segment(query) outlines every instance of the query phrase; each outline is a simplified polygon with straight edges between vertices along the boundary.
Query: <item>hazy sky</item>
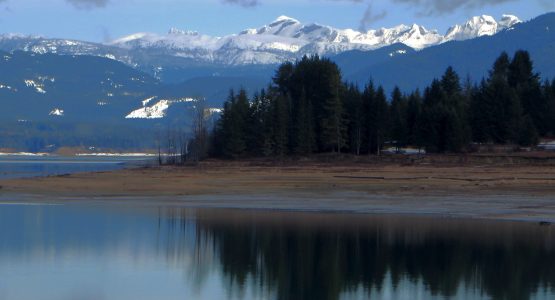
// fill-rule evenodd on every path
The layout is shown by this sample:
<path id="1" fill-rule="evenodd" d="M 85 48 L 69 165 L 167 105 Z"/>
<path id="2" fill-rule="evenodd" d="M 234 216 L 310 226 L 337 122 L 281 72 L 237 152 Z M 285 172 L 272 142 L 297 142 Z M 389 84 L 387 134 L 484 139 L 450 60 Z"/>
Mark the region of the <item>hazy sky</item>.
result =
<path id="1" fill-rule="evenodd" d="M 95 41 L 106 41 L 136 32 L 145 32 L 166 33 L 170 26 L 218 36 L 235 33 L 247 28 L 259 27 L 270 22 L 280 15 L 286 15 L 297 19 L 304 23 L 315 22 L 341 28 L 369 28 L 390 27 L 403 23 L 408 24 L 417 23 L 431 29 L 438 29 L 442 34 L 453 24 L 462 22 L 474 15 L 489 14 L 497 18 L 505 13 L 514 14 L 525 20 L 547 12 L 555 10 L 555 0 L 348 0 L 0 0 L 0 33 L 18 33 L 43 35 L 49 37 L 64 37 Z"/>

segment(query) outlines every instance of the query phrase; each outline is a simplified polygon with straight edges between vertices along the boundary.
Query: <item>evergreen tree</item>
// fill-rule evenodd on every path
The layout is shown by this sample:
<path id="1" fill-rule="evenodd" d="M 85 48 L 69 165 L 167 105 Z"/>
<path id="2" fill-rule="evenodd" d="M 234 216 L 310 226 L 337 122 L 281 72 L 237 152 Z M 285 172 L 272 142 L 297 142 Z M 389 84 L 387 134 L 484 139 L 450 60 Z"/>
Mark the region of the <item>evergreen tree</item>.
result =
<path id="1" fill-rule="evenodd" d="M 400 147 L 405 146 L 408 142 L 408 136 L 409 132 L 407 125 L 408 117 L 407 113 L 408 105 L 406 98 L 402 95 L 400 89 L 395 86 L 392 96 L 390 113 L 391 127 L 391 137 L 395 144 L 398 151 Z"/>
<path id="2" fill-rule="evenodd" d="M 446 97 L 447 102 L 443 104 L 447 107 L 447 120 L 444 120 L 450 128 L 446 131 L 447 149 L 452 152 L 460 152 L 470 141 L 470 127 L 468 124 L 468 115 L 469 105 L 467 95 L 463 94 L 462 88 L 460 84 L 460 79 L 458 75 L 452 67 L 448 67 L 441 80 L 441 85 Z"/>
<path id="3" fill-rule="evenodd" d="M 322 74 L 326 80 L 322 81 L 327 84 L 321 87 L 328 90 L 327 96 L 322 104 L 322 117 L 320 122 L 321 132 L 321 140 L 325 150 L 331 150 L 339 153 L 346 143 L 346 137 L 345 139 L 346 129 L 343 105 L 340 95 L 341 79 L 339 71 L 335 65 L 329 65 L 325 73 Z"/>
<path id="4" fill-rule="evenodd" d="M 361 152 L 369 154 L 374 152 L 376 149 L 373 145 L 372 141 L 374 140 L 373 136 L 374 128 L 374 104 L 376 95 L 376 91 L 374 85 L 371 80 L 365 87 L 361 96 L 361 102 L 363 113 L 363 136 L 362 143 Z"/>
<path id="5" fill-rule="evenodd" d="M 250 109 L 247 122 L 246 133 L 246 142 L 249 154 L 253 156 L 260 156 L 264 154 L 264 145 L 266 129 L 265 127 L 266 115 L 268 111 L 268 103 L 265 90 L 263 88 L 260 93 L 255 94 Z"/>
<path id="6" fill-rule="evenodd" d="M 344 89 L 344 94 L 343 96 L 346 108 L 348 125 L 349 148 L 353 154 L 360 155 L 362 151 L 365 132 L 364 133 L 365 125 L 365 117 L 362 96 L 359 90 L 355 85 L 352 84 Z"/>
<path id="7" fill-rule="evenodd" d="M 492 142 L 495 135 L 493 132 L 495 129 L 494 125 L 496 117 L 494 111 L 495 106 L 489 98 L 485 97 L 485 92 L 487 88 L 487 82 L 483 79 L 479 87 L 476 87 L 472 93 L 472 96 L 470 101 L 469 120 L 471 126 L 472 140 L 479 143 L 487 143 Z"/>
<path id="8" fill-rule="evenodd" d="M 539 141 L 539 137 L 538 134 L 531 117 L 526 115 L 523 119 L 523 123 L 521 127 L 519 129 L 519 139 L 518 141 L 519 145 L 524 146 L 533 146 L 537 145 Z"/>
<path id="9" fill-rule="evenodd" d="M 555 136 L 555 80 L 551 81 L 553 82 L 546 81 L 543 88 L 544 92 L 544 96 L 547 102 L 548 108 L 548 115 L 551 116 L 547 119 L 549 131 L 547 135 L 551 136 Z"/>
<path id="10" fill-rule="evenodd" d="M 488 77 L 492 78 L 495 77 L 507 82 L 507 84 L 509 80 L 509 76 L 510 60 L 509 56 L 506 52 L 502 52 L 502 54 L 498 57 L 494 63 L 493 68 L 490 72 L 490 76 Z"/>
<path id="11" fill-rule="evenodd" d="M 272 123 L 273 125 L 272 140 L 273 149 L 272 153 L 277 156 L 282 157 L 288 154 L 289 144 L 289 138 L 288 134 L 289 124 L 289 109 L 290 101 L 289 97 L 283 95 L 279 95 L 273 100 L 272 113 Z"/>
<path id="12" fill-rule="evenodd" d="M 495 66 L 484 93 L 485 101 L 491 103 L 492 109 L 491 111 L 493 124 L 491 132 L 492 140 L 497 143 L 516 143 L 518 140 L 519 128 L 522 123 L 522 108 L 520 99 L 514 89 L 510 86 L 508 69 L 503 71 L 495 69 Z M 505 60 L 502 56 L 500 59 Z"/>
<path id="13" fill-rule="evenodd" d="M 549 131 L 549 111 L 548 100 L 542 96 L 541 85 L 539 75 L 533 72 L 533 64 L 527 51 L 517 51 L 514 56 L 509 68 L 509 84 L 515 91 L 521 103 L 523 113 L 530 117 L 539 134 L 544 135 Z"/>
<path id="14" fill-rule="evenodd" d="M 216 126 L 215 135 L 214 133 L 215 143 L 214 150 L 217 156 L 229 158 L 233 156 L 232 153 L 233 150 L 231 145 L 232 141 L 233 131 L 233 106 L 236 100 L 234 91 L 230 89 L 229 95 L 224 105 L 222 114 L 218 123 Z"/>
<path id="15" fill-rule="evenodd" d="M 423 131 L 424 143 L 428 151 L 433 152 L 459 152 L 468 144 L 469 138 L 469 133 L 466 123 L 467 119 L 466 114 L 467 106 L 462 92 L 459 77 L 450 66 L 440 81 L 434 80 L 429 88 L 425 91 L 422 129 Z"/>
<path id="16" fill-rule="evenodd" d="M 282 95 L 289 95 L 291 91 L 291 88 L 294 82 L 293 74 L 296 67 L 290 62 L 286 62 L 279 66 L 276 72 L 275 76 L 273 77 L 273 81 L 275 86 Z"/>
<path id="17" fill-rule="evenodd" d="M 273 85 L 255 95 L 251 104 L 244 89 L 235 94 L 232 90 L 224 106 L 221 117 L 214 128 L 211 154 L 220 157 L 235 158 L 247 156 L 284 156 L 292 154 L 303 155 L 333 151 L 350 150 L 352 154 L 379 153 L 387 142 L 395 141 L 397 147 L 408 145 L 423 147 L 430 152 L 462 152 L 471 141 L 483 143 L 517 143 L 524 146 L 533 146 L 541 138 L 555 133 L 555 81 L 540 83 L 538 75 L 533 72 L 533 65 L 527 52 L 519 50 L 511 61 L 506 53 L 502 53 L 493 65 L 488 77 L 476 86 L 468 79 L 462 88 L 459 76 L 450 66 L 440 79 L 432 81 L 421 96 L 418 90 L 405 97 L 399 88 L 394 89 L 389 104 L 382 86 L 376 89 L 371 81 L 362 92 L 355 86 L 343 83 L 337 65 L 328 59 L 322 59 L 317 56 L 305 57 L 294 64 L 286 63 L 279 67 L 273 79 Z"/>
<path id="18" fill-rule="evenodd" d="M 426 88 L 424 95 L 421 128 L 421 134 L 423 138 L 423 143 L 428 152 L 444 152 L 446 149 L 446 144 L 444 132 L 445 128 L 442 122 L 445 117 L 445 111 L 442 105 L 446 97 L 440 83 L 436 78 L 432 83 L 430 87 Z"/>
<path id="19" fill-rule="evenodd" d="M 495 62 L 493 68 L 487 81 L 482 82 L 480 89 L 471 101 L 471 109 L 472 131 L 474 139 L 478 142 L 509 143 L 513 143 L 518 141 L 519 131 L 519 127 L 522 121 L 522 110 L 519 97 L 509 83 L 509 74 L 510 64 L 508 55 L 503 52 Z"/>
<path id="20" fill-rule="evenodd" d="M 384 145 L 388 140 L 389 136 L 389 106 L 385 94 L 384 89 L 380 86 L 374 93 L 372 84 L 369 84 L 364 94 L 369 106 L 369 109 L 367 117 L 368 127 L 368 136 L 369 152 L 380 155 Z"/>
<path id="21" fill-rule="evenodd" d="M 295 141 L 294 142 L 294 153 L 304 155 L 311 154 L 313 150 L 313 129 L 311 120 L 310 115 L 311 106 L 306 96 L 306 92 L 302 89 L 300 97 L 296 103 L 295 116 L 294 120 L 295 124 L 294 137 Z"/>
<path id="22" fill-rule="evenodd" d="M 423 147 L 423 135 L 420 129 L 422 121 L 422 101 L 419 90 L 417 90 L 410 95 L 407 106 L 407 117 L 406 121 L 407 131 L 407 142 L 409 145 L 416 146 L 419 148 Z"/>
<path id="23" fill-rule="evenodd" d="M 249 108 L 250 104 L 244 89 L 241 89 L 238 95 L 234 96 L 232 91 L 230 97 L 230 102 L 228 107 L 229 113 L 228 123 L 225 130 L 226 134 L 226 142 L 224 145 L 224 156 L 232 158 L 237 158 L 242 156 L 245 154 L 247 145 L 246 141 L 247 135 L 247 121 L 249 114 Z"/>

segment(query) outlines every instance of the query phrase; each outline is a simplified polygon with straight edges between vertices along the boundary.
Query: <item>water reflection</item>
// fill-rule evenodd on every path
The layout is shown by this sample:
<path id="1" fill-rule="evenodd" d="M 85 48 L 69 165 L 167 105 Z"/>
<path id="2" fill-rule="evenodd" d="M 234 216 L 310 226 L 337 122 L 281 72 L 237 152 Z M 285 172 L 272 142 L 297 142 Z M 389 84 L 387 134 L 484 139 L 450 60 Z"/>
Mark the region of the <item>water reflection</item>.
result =
<path id="1" fill-rule="evenodd" d="M 555 233 L 552 227 L 526 223 L 471 221 L 406 217 L 327 214 L 282 213 L 154 208 L 143 209 L 60 206 L 0 206 L 0 299 L 326 299 L 553 299 L 555 295 Z"/>
<path id="2" fill-rule="evenodd" d="M 99 157 L 77 156 L 73 157 L 51 156 L 0 156 L 0 179 L 21 178 L 68 174 L 83 172 L 110 171 L 124 168 L 127 165 L 140 164 L 144 164 L 152 160 L 152 158 L 140 156 L 134 157 Z"/>

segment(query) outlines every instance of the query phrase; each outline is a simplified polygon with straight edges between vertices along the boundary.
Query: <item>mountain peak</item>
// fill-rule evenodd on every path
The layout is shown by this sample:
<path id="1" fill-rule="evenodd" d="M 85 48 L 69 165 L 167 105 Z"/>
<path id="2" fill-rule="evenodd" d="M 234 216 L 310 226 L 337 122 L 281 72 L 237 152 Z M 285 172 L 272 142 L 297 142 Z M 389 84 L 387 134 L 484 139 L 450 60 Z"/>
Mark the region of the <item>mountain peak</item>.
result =
<path id="1" fill-rule="evenodd" d="M 508 28 L 512 27 L 517 24 L 522 22 L 517 16 L 508 14 L 503 14 L 502 17 L 498 23 L 501 26 L 504 28 Z"/>
<path id="2" fill-rule="evenodd" d="M 452 26 L 447 32 L 445 36 L 446 40 L 465 40 L 482 36 L 491 36 L 505 29 L 513 27 L 516 24 L 521 22 L 518 17 L 511 15 L 503 15 L 499 21 L 496 21 L 494 17 L 487 15 L 483 15 L 477 16 L 471 18 L 463 24 Z"/>
<path id="3" fill-rule="evenodd" d="M 474 16 L 463 23 L 450 28 L 445 35 L 417 24 L 399 25 L 391 28 L 371 29 L 365 32 L 352 29 L 341 29 L 314 23 L 304 24 L 293 18 L 281 15 L 271 23 L 255 29 L 247 29 L 239 33 L 218 37 L 201 34 L 197 32 L 171 28 L 167 34 L 147 33 L 138 33 L 122 37 L 106 44 L 130 51 L 137 49 L 159 51 L 163 49 L 175 56 L 206 62 L 212 62 L 235 65 L 242 64 L 276 64 L 289 60 L 294 60 L 307 54 L 331 55 L 351 50 L 369 51 L 399 43 L 406 45 L 414 49 L 419 50 L 454 40 L 458 41 L 493 35 L 521 22 L 516 16 L 505 14 L 499 20 L 487 15 Z M 89 49 L 78 41 L 64 40 L 38 40 L 26 42 L 16 41 L 9 41 L 9 35 L 0 35 L 0 43 L 3 39 L 7 45 L 17 44 L 19 49 L 40 53 L 65 51 L 69 53 L 87 53 L 99 47 L 95 44 Z M 128 57 L 119 58 L 109 51 L 99 53 L 100 56 L 113 57 L 131 64 Z"/>
<path id="4" fill-rule="evenodd" d="M 272 22 L 273 23 L 277 23 L 281 22 L 290 21 L 297 23 L 301 23 L 299 21 L 293 18 L 283 15 L 281 15 Z"/>

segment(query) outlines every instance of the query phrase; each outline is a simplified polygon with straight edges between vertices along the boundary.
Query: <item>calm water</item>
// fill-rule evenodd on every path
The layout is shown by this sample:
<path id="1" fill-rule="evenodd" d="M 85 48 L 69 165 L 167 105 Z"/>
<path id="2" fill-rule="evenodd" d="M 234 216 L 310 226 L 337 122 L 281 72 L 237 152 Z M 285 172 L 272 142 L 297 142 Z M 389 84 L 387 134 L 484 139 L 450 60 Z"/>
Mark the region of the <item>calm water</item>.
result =
<path id="1" fill-rule="evenodd" d="M 149 207 L 141 208 L 127 207 L 0 205 L 0 299 L 309 299 L 555 299 L 555 227 L 529 223 L 493 222 L 387 216 L 383 217 L 359 215 L 252 212 Z"/>
<path id="2" fill-rule="evenodd" d="M 57 175 L 81 172 L 106 171 L 119 169 L 129 164 L 142 162 L 153 159 L 146 157 L 68 157 L 46 156 L 0 156 L 0 179 L 13 178 L 20 178 L 42 176 Z"/>

